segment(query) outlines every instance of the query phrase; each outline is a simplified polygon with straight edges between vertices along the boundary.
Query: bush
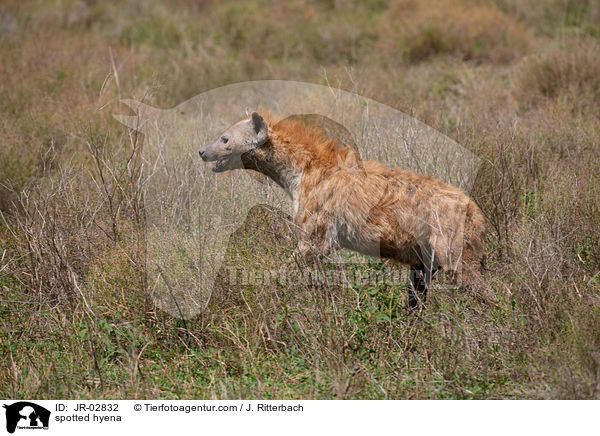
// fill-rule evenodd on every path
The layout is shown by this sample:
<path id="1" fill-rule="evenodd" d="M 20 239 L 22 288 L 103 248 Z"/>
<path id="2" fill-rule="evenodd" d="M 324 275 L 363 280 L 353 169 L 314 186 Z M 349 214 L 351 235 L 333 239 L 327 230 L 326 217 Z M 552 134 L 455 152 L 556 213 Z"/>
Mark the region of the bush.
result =
<path id="1" fill-rule="evenodd" d="M 524 103 L 531 105 L 539 102 L 544 99 L 553 99 L 570 95 L 571 99 L 578 101 L 579 108 L 583 104 L 596 111 L 600 109 L 600 58 L 600 44 L 593 39 L 588 38 L 581 40 L 570 40 L 563 44 L 552 47 L 538 55 L 525 59 L 517 73 L 516 90 L 517 97 Z"/>
<path id="2" fill-rule="evenodd" d="M 420 61 L 439 54 L 449 54 L 465 60 L 491 61 L 500 63 L 512 60 L 525 51 L 529 45 L 529 36 L 515 19 L 492 7 L 481 5 L 473 5 L 461 0 L 436 0 L 432 2 L 422 2 L 411 0 L 399 0 L 392 3 L 380 22 L 380 44 L 387 53 L 397 59 L 405 59 L 409 61 Z"/>

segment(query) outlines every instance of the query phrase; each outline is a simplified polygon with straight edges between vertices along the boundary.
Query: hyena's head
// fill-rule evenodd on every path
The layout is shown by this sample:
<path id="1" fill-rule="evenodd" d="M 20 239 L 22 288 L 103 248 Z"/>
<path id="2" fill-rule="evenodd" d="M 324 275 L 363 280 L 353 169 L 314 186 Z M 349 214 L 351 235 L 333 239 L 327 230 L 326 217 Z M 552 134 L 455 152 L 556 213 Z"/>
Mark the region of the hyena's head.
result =
<path id="1" fill-rule="evenodd" d="M 221 172 L 234 169 L 239 169 L 244 168 L 241 157 L 244 154 L 266 143 L 268 139 L 268 127 L 266 122 L 261 115 L 253 111 L 250 117 L 237 123 L 221 134 L 219 138 L 214 142 L 203 147 L 199 152 L 200 156 L 204 161 L 211 162 L 215 162 L 213 169 L 214 172 Z"/>

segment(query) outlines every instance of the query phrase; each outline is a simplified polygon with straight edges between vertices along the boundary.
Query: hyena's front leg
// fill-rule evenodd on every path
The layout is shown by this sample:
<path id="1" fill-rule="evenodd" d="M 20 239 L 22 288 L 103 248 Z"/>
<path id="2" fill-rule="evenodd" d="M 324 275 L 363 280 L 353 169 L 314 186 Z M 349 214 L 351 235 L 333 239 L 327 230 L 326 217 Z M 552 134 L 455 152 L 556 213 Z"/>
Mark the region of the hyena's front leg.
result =
<path id="1" fill-rule="evenodd" d="M 312 263 L 319 258 L 319 254 L 317 249 L 313 245 L 310 241 L 311 240 L 303 239 L 299 241 L 298 246 L 294 252 L 293 256 L 297 263 L 302 264 L 308 264 Z"/>
<path id="2" fill-rule="evenodd" d="M 326 236 L 327 232 L 315 231 L 315 227 L 309 227 L 304 229 L 304 236 L 299 242 L 298 247 L 295 251 L 295 262 L 303 271 L 303 275 L 307 280 L 307 284 L 314 289 L 323 289 L 327 288 L 329 284 L 323 269 L 324 265 L 320 261 L 328 256 L 332 252 L 332 247 L 329 240 Z"/>
<path id="3" fill-rule="evenodd" d="M 300 240 L 297 248 L 294 253 L 295 258 L 301 263 L 310 264 L 321 258 L 328 256 L 334 249 L 332 242 L 334 239 L 331 234 L 332 230 L 327 228 L 324 222 L 320 222 L 319 217 L 313 214 L 306 213 L 300 216 L 296 220 L 301 230 Z"/>
<path id="4" fill-rule="evenodd" d="M 319 239 L 312 237 L 301 238 L 298 244 L 298 246 L 294 252 L 293 257 L 301 264 L 312 264 L 319 260 L 327 257 L 333 250 L 330 244 L 329 245 L 325 239 Z"/>

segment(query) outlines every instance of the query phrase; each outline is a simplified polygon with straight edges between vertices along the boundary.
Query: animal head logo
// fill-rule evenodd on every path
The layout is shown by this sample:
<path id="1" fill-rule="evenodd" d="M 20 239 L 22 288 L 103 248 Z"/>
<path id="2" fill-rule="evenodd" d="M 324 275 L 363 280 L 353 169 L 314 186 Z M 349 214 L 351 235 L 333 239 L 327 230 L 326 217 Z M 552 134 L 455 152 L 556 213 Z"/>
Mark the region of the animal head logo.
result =
<path id="1" fill-rule="evenodd" d="M 269 80 L 233 84 L 203 93 L 171 109 L 159 109 L 134 100 L 120 101 L 134 111 L 135 115 L 114 114 L 115 118 L 126 126 L 145 135 L 142 155 L 143 185 L 147 231 L 148 267 L 153 298 L 162 309 L 177 317 L 190 318 L 206 309 L 211 298 L 214 282 L 224 262 L 230 237 L 261 204 L 286 216 L 292 215 L 293 206 L 284 189 L 251 171 L 230 171 L 243 167 L 242 157 L 249 148 L 259 146 L 266 138 L 266 127 L 260 114 L 247 109 L 263 108 L 283 119 L 299 119 L 323 130 L 343 146 L 348 145 L 356 149 L 361 158 L 378 160 L 426 175 L 433 175 L 468 192 L 472 188 L 480 162 L 478 157 L 449 138 L 412 117 L 383 104 L 356 94 L 327 86 L 291 81 Z M 203 160 L 213 162 L 210 166 L 203 163 L 197 155 L 200 150 Z"/>
<path id="2" fill-rule="evenodd" d="M 21 401 L 23 402 L 17 402 L 10 405 L 4 405 L 6 417 L 6 428 L 9 433 L 14 433 L 17 428 L 32 429 L 48 429 L 50 416 L 51 412 L 43 407 L 31 402 Z"/>

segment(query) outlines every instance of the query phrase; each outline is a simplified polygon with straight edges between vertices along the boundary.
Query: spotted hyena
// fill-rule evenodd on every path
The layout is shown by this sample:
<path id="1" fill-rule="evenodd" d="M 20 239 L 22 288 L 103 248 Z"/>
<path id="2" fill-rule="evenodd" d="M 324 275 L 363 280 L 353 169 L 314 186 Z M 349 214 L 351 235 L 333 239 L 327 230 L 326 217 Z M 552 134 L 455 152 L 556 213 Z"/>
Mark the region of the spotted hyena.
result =
<path id="1" fill-rule="evenodd" d="M 250 116 L 229 128 L 213 143 L 206 145 L 199 153 L 203 161 L 214 162 L 213 172 L 221 172 L 236 169 L 247 169 L 257 171 L 272 179 L 287 192 L 293 202 L 294 218 L 302 233 L 297 253 L 307 260 L 318 255 L 325 255 L 338 248 L 344 248 L 369 255 L 387 258 L 410 265 L 413 288 L 409 296 L 409 307 L 418 307 L 425 299 L 431 278 L 440 269 L 445 270 L 455 282 L 469 286 L 479 281 L 482 261 L 485 226 L 483 215 L 473 200 L 461 190 L 434 177 L 421 175 L 399 168 L 391 168 L 380 162 L 362 160 L 353 148 L 340 146 L 339 141 L 327 137 L 322 130 L 308 125 L 301 120 L 288 119 L 280 122 L 271 114 L 253 112 Z"/>

